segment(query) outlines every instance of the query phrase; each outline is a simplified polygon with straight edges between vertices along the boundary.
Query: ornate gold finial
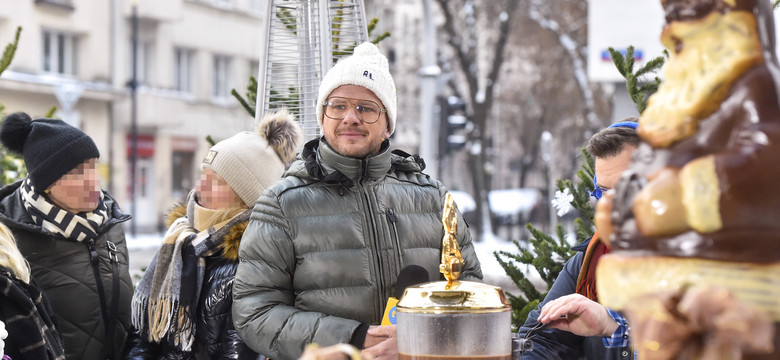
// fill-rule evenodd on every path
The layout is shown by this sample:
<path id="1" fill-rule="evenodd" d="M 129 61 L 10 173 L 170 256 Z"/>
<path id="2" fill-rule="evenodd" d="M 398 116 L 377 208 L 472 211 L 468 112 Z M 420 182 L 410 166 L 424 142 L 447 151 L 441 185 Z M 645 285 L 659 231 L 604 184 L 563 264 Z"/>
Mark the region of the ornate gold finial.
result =
<path id="1" fill-rule="evenodd" d="M 450 193 L 446 193 L 445 204 L 442 217 L 442 222 L 444 229 L 444 234 L 442 242 L 442 250 L 441 263 L 439 269 L 448 282 L 445 288 L 449 289 L 452 285 L 459 277 L 463 265 L 463 261 L 457 240 L 457 216 L 455 204 L 453 198 Z"/>

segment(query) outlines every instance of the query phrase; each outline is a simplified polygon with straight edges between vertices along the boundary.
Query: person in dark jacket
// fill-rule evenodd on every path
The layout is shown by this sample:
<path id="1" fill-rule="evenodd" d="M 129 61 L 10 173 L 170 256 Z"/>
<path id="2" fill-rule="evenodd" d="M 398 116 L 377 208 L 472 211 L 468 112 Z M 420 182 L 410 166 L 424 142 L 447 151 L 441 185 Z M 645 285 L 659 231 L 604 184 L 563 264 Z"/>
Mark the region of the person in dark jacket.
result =
<path id="1" fill-rule="evenodd" d="M 284 110 L 267 116 L 260 122 L 258 133 L 242 132 L 218 143 L 210 149 L 201 166 L 201 179 L 194 191 L 189 194 L 187 203 L 176 208 L 169 215 L 170 224 L 162 245 L 137 287 L 133 300 L 133 324 L 140 330 L 129 355 L 130 359 L 256 359 L 258 355 L 244 344 L 234 329 L 231 311 L 233 281 L 238 263 L 238 248 L 249 219 L 252 206 L 265 188 L 280 178 L 288 161 L 294 156 L 301 132 L 292 115 Z"/>
<path id="2" fill-rule="evenodd" d="M 0 224 L 0 322 L 3 326 L 0 331 L 8 337 L 0 336 L 0 357 L 4 355 L 3 359 L 9 358 L 13 360 L 65 360 L 61 337 L 56 328 L 53 312 L 45 296 L 31 279 L 29 267 L 17 247 L 11 231 L 4 225 Z"/>
<path id="3" fill-rule="evenodd" d="M 524 352 L 520 359 L 577 359 L 602 360 L 631 359 L 634 353 L 628 345 L 627 323 L 621 315 L 599 304 L 596 286 L 595 270 L 600 257 L 609 249 L 596 233 L 591 238 L 572 248 L 579 252 L 567 262 L 544 299 L 535 310 L 530 312 L 526 321 L 519 331 L 519 336 L 529 338 L 533 343 L 533 350 Z M 594 197 L 600 198 L 602 193 L 613 188 L 622 174 L 629 166 L 633 152 L 641 142 L 636 131 L 637 118 L 631 117 L 611 125 L 592 136 L 587 147 L 588 152 L 595 158 Z M 547 327 L 542 330 L 538 330 L 543 324 Z"/>
<path id="4" fill-rule="evenodd" d="M 33 277 L 49 300 L 59 323 L 66 358 L 76 360 L 118 359 L 122 356 L 126 338 L 131 331 L 130 314 L 130 302 L 133 290 L 129 272 L 125 235 L 121 223 L 131 219 L 119 207 L 109 194 L 100 190 L 100 177 L 96 168 L 99 151 L 91 138 L 80 130 L 58 119 L 38 119 L 33 121 L 26 113 L 14 113 L 5 118 L 0 129 L 0 140 L 7 149 L 22 155 L 29 175 L 24 179 L 0 189 L 0 220 L 12 230 L 20 251 L 30 264 Z"/>
<path id="5" fill-rule="evenodd" d="M 406 266 L 417 265 L 426 269 L 432 280 L 438 280 L 444 231 L 441 220 L 447 191 L 441 183 L 423 173 L 424 163 L 419 157 L 390 149 L 389 138 L 395 129 L 397 109 L 395 87 L 386 59 L 372 43 L 364 43 L 356 47 L 353 56 L 341 60 L 326 74 L 320 86 L 316 112 L 323 136 L 306 144 L 299 160 L 293 163 L 282 180 L 265 191 L 256 204 L 239 250 L 240 261 L 235 279 L 233 313 L 237 331 L 248 345 L 260 353 L 275 359 L 298 359 L 309 342 L 325 347 L 340 343 L 349 343 L 371 356 L 398 356 L 394 325 L 379 326 L 389 297 L 393 295 L 399 273 Z M 464 261 L 461 280 L 480 280 L 482 275 L 469 230 L 458 213 L 458 241 Z"/>

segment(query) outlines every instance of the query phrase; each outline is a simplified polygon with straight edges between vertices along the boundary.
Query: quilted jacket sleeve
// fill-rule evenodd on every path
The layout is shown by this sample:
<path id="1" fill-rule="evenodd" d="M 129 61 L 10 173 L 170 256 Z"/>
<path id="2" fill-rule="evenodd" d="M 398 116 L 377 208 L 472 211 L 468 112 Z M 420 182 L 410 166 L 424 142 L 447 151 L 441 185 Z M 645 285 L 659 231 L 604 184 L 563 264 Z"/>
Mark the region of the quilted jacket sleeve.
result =
<path id="1" fill-rule="evenodd" d="M 239 263 L 234 284 L 234 293 L 233 316 L 236 329 L 248 346 L 259 353 L 275 359 L 297 359 L 302 353 L 305 345 L 312 342 L 325 346 L 349 341 L 353 333 L 360 323 L 353 320 L 331 316 L 318 312 L 303 311 L 295 307 L 295 297 L 293 286 L 296 257 L 290 227 L 283 213 L 276 195 L 271 188 L 258 200 L 249 223 L 244 233 L 239 250 Z"/>

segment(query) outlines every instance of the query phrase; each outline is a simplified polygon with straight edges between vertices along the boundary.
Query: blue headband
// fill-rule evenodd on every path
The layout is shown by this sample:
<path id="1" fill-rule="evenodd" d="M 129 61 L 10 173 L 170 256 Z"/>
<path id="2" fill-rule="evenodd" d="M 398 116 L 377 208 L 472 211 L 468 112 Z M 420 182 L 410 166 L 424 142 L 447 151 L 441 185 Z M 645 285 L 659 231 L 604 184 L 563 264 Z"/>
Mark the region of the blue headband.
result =
<path id="1" fill-rule="evenodd" d="M 638 122 L 630 121 L 619 121 L 621 122 L 614 123 L 608 126 L 608 128 L 625 127 L 635 129 L 638 127 Z M 600 199 L 602 197 L 603 189 L 597 185 L 597 178 L 594 173 L 593 186 L 594 184 L 594 190 L 591 192 L 591 196 L 594 196 L 596 199 Z"/>
<path id="2" fill-rule="evenodd" d="M 621 122 L 614 123 L 608 126 L 608 128 L 625 127 L 636 129 L 638 126 L 638 122 L 630 121 L 619 121 Z"/>

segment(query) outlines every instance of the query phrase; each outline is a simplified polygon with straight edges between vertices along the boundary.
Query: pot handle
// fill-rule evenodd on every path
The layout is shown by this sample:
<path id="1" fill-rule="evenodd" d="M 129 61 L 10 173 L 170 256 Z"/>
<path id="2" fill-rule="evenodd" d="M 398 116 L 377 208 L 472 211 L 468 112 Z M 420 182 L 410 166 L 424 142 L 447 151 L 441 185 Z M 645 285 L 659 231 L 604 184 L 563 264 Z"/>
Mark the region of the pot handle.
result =
<path id="1" fill-rule="evenodd" d="M 529 338 L 520 337 L 518 333 L 513 333 L 511 338 L 512 346 L 512 360 L 519 360 L 521 355 L 528 351 L 533 351 L 533 341 Z"/>

